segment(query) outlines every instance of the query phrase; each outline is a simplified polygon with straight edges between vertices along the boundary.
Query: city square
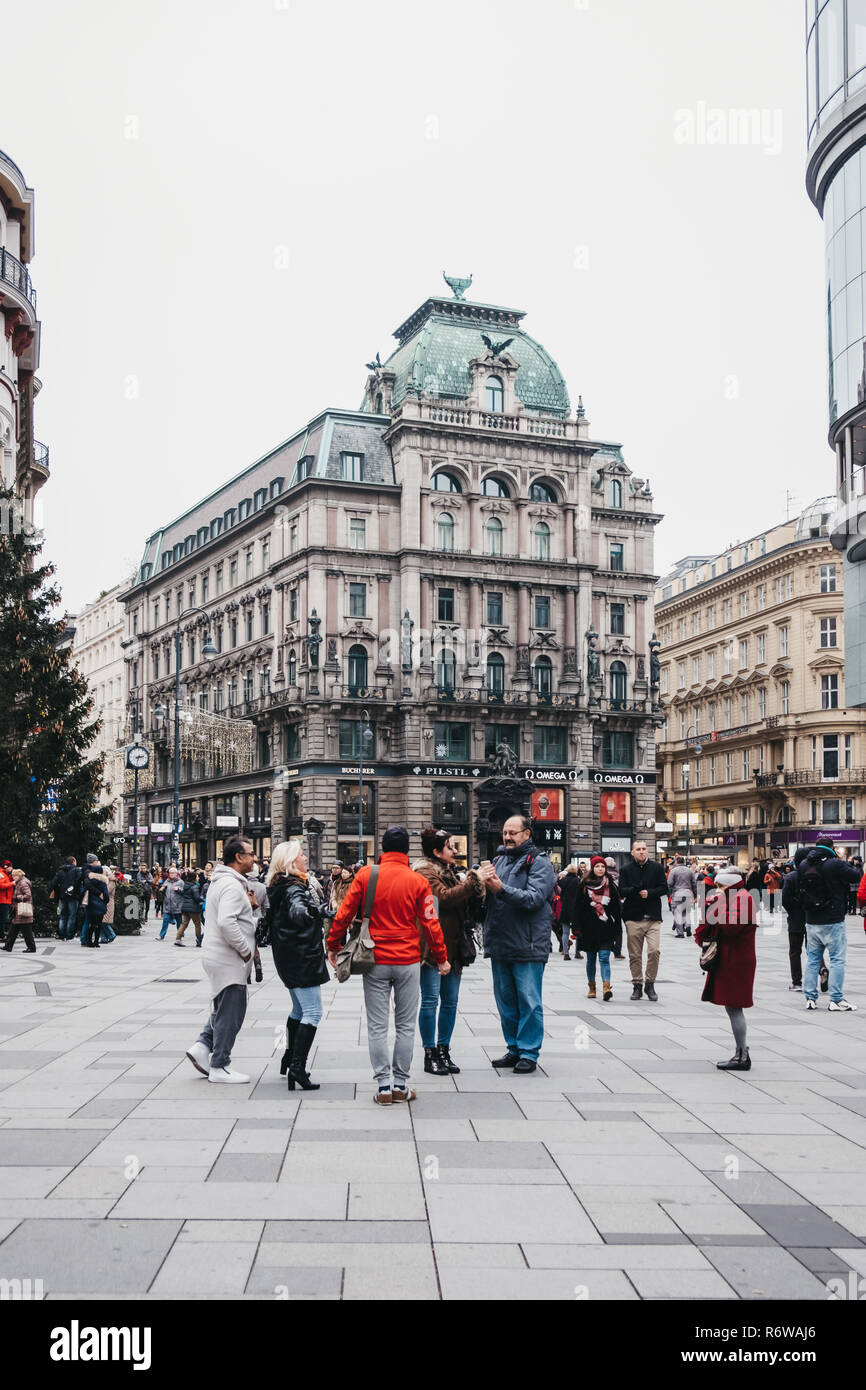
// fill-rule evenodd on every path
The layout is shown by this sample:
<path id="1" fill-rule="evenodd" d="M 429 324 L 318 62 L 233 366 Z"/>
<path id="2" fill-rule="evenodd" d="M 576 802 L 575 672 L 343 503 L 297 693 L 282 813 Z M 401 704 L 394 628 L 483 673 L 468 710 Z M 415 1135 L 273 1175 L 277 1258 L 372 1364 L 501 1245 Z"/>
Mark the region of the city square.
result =
<path id="1" fill-rule="evenodd" d="M 2 1273 L 42 1281 L 45 1299 L 365 1299 L 373 1277 L 377 1300 L 821 1300 L 852 1297 L 866 1275 L 866 1203 L 862 1182 L 866 1133 L 863 1014 L 838 1015 L 805 1013 L 802 996 L 787 991 L 785 934 L 778 923 L 760 931 L 750 1073 L 724 1076 L 714 1069 L 731 1044 L 724 1016 L 698 999 L 694 942 L 664 933 L 657 1003 L 629 1001 L 626 968 L 615 971 L 613 1000 L 588 1002 L 582 962 L 552 959 L 545 980 L 546 1027 L 539 1072 L 526 1078 L 495 1073 L 488 1061 L 503 1045 L 486 965 L 467 969 L 453 1051 L 463 1070 L 454 1078 L 418 1077 L 418 1100 L 399 1111 L 375 1108 L 357 982 L 325 987 L 326 1009 L 312 1063 L 321 1091 L 291 1096 L 277 1072 L 287 998 L 264 951 L 265 983 L 252 987 L 250 1009 L 235 1055 L 254 1078 L 251 1087 L 210 1088 L 184 1057 L 208 1006 L 201 973 L 150 928 L 139 938 L 120 938 L 92 964 L 74 943 L 43 947 L 34 963 L 16 955 L 4 971 L 0 1111 Z M 849 919 L 851 993 L 866 985 L 861 922 Z"/>

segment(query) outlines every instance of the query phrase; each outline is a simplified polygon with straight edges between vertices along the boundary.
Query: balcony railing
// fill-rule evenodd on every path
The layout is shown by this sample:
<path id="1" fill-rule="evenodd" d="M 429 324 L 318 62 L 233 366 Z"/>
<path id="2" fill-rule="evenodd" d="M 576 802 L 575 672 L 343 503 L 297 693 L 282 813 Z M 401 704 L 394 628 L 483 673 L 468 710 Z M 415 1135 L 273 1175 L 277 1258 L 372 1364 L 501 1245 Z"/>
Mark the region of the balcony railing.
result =
<path id="1" fill-rule="evenodd" d="M 4 151 L 0 150 L 0 159 L 9 165 L 19 177 L 23 186 L 27 187 L 25 176 L 20 168 Z"/>
<path id="2" fill-rule="evenodd" d="M 9 285 L 30 302 L 35 314 L 36 308 L 36 292 L 32 284 L 28 270 L 19 260 L 4 248 L 0 248 L 0 280 Z"/>
<path id="3" fill-rule="evenodd" d="M 783 774 L 784 785 L 806 785 L 821 784 L 826 785 L 853 784 L 862 785 L 866 777 L 866 769 L 861 768 L 853 769 L 840 769 L 836 775 L 832 776 L 825 775 L 821 770 L 807 770 L 787 772 Z"/>
<path id="4" fill-rule="evenodd" d="M 354 699 L 372 702 L 385 702 L 387 698 L 387 691 L 385 687 L 342 686 L 341 691 L 342 699 Z"/>
<path id="5" fill-rule="evenodd" d="M 471 409 L 464 406 L 443 402 L 434 404 L 426 403 L 421 406 L 421 418 L 438 423 L 495 430 L 516 434 L 559 438 L 577 438 L 577 425 L 573 422 L 557 416 L 537 416 L 524 413 L 510 415 L 502 413 Z M 404 411 L 394 411 L 395 417 Z"/>
<path id="6" fill-rule="evenodd" d="M 47 474 L 49 471 L 49 446 L 34 440 L 33 449 L 33 465 Z"/>

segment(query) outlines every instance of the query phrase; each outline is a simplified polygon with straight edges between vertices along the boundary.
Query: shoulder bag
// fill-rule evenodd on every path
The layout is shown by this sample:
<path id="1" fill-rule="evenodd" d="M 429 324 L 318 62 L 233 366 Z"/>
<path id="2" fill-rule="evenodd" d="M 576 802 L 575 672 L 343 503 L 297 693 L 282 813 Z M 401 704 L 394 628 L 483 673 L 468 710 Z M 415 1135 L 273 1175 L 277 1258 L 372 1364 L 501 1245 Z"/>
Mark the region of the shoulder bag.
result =
<path id="1" fill-rule="evenodd" d="M 712 938 L 705 941 L 702 947 L 699 961 L 701 970 L 708 972 L 712 971 L 718 963 L 720 944 L 720 934 L 717 929 L 716 935 Z"/>
<path id="2" fill-rule="evenodd" d="M 363 910 L 363 919 L 359 928 L 350 932 L 346 941 L 337 954 L 335 973 L 338 982 L 345 982 L 352 975 L 364 975 L 375 965 L 374 944 L 369 932 L 369 925 L 375 898 L 379 867 L 372 866 L 365 894 Z"/>

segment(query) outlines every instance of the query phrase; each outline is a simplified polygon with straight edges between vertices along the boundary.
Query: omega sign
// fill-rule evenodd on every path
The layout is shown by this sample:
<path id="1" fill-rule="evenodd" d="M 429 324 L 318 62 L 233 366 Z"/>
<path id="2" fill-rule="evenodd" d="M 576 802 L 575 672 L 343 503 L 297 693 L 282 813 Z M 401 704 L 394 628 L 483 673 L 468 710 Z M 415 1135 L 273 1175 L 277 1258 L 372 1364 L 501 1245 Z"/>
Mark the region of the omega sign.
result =
<path id="1" fill-rule="evenodd" d="M 595 772 L 591 778 L 596 785 L 643 785 L 656 782 L 656 774 L 628 773 Z"/>
<path id="2" fill-rule="evenodd" d="M 537 780 L 547 782 L 557 782 L 578 781 L 578 774 L 576 769 L 560 770 L 550 770 L 531 768 L 525 768 L 523 775 L 525 780 L 533 781 Z"/>

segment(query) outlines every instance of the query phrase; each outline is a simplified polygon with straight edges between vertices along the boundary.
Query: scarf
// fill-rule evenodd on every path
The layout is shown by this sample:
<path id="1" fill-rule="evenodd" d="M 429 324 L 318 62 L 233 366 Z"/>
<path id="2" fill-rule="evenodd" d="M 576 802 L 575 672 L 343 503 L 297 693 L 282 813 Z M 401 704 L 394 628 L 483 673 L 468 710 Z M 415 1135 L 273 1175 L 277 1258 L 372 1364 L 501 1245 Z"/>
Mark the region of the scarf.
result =
<path id="1" fill-rule="evenodd" d="M 607 874 L 602 879 L 597 881 L 597 886 L 592 886 L 591 881 L 587 880 L 587 892 L 591 903 L 600 921 L 608 921 L 608 915 L 606 909 L 610 901 L 610 888 Z"/>

